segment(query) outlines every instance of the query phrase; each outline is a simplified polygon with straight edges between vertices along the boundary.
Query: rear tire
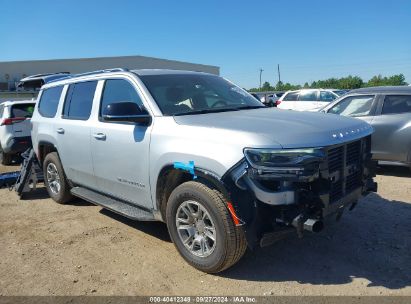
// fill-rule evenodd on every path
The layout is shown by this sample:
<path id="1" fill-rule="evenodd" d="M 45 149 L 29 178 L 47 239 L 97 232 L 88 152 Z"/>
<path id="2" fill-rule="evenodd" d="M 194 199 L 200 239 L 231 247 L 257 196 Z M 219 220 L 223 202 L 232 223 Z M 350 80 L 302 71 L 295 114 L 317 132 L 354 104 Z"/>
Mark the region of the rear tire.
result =
<path id="1" fill-rule="evenodd" d="M 3 165 L 11 165 L 12 163 L 13 155 L 5 153 L 4 152 L 0 147 L 0 163 Z"/>
<path id="2" fill-rule="evenodd" d="M 47 190 L 51 198 L 56 202 L 60 204 L 65 204 L 73 198 L 70 192 L 70 188 L 59 158 L 57 152 L 51 152 L 45 157 L 43 165 L 44 181 Z"/>
<path id="3" fill-rule="evenodd" d="M 167 224 L 170 236 L 175 246 L 183 258 L 192 266 L 203 272 L 210 273 L 218 273 L 232 266 L 240 260 L 246 250 L 247 244 L 242 228 L 234 225 L 231 215 L 226 205 L 226 201 L 221 193 L 206 186 L 198 182 L 190 181 L 182 184 L 175 189 L 171 194 L 167 204 L 166 215 Z"/>

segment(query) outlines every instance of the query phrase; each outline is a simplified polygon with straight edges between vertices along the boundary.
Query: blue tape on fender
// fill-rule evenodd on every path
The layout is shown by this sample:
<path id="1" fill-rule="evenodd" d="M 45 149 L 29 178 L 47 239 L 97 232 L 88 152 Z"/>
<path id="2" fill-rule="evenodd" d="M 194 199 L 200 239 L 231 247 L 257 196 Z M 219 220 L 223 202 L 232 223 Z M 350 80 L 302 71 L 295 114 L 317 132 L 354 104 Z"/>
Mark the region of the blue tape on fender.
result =
<path id="1" fill-rule="evenodd" d="M 193 179 L 195 179 L 198 177 L 195 175 L 194 166 L 194 161 L 189 161 L 188 164 L 181 162 L 174 162 L 174 168 L 177 169 L 183 170 L 188 172 L 193 175 Z"/>

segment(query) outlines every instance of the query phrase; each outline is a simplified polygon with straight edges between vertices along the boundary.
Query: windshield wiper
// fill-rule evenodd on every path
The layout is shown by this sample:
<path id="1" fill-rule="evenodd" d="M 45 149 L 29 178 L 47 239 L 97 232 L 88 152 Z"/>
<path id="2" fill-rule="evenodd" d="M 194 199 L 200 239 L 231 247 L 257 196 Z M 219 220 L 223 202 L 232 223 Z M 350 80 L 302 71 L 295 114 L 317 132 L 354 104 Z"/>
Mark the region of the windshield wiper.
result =
<path id="1" fill-rule="evenodd" d="M 216 108 L 197 110 L 188 112 L 178 113 L 174 114 L 173 116 L 193 115 L 198 114 L 216 113 L 220 112 L 237 111 L 247 109 L 253 109 L 262 108 L 266 108 L 266 106 L 263 106 L 257 105 L 255 106 L 244 106 L 238 107 L 220 108 Z"/>
<path id="2" fill-rule="evenodd" d="M 234 109 L 238 110 L 251 109 L 265 108 L 267 107 L 263 105 L 259 106 L 261 105 L 255 105 L 253 106 L 242 106 L 234 108 Z"/>
<path id="3" fill-rule="evenodd" d="M 172 115 L 174 116 L 193 115 L 197 114 L 201 114 L 214 113 L 232 111 L 237 111 L 241 109 L 235 108 L 216 108 L 214 109 L 208 109 L 198 110 L 186 112 L 178 113 Z"/>

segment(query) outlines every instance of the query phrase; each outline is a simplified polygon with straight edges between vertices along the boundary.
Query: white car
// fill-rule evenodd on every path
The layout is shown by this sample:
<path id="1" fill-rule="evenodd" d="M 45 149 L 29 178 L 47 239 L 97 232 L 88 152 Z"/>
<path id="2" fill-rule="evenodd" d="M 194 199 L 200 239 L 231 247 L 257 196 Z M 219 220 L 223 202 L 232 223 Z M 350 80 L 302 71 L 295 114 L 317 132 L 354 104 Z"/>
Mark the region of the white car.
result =
<path id="1" fill-rule="evenodd" d="M 280 99 L 276 101 L 277 108 L 303 111 L 315 111 L 327 105 L 339 97 L 340 96 L 333 91 L 335 90 L 327 89 L 300 89 L 302 90 L 289 91 L 282 95 Z"/>
<path id="2" fill-rule="evenodd" d="M 14 156 L 22 152 L 23 152 L 31 146 L 31 127 L 30 120 L 34 110 L 35 101 L 31 100 L 24 101 L 7 101 L 0 104 L 0 163 L 3 165 L 7 165 L 11 164 Z"/>

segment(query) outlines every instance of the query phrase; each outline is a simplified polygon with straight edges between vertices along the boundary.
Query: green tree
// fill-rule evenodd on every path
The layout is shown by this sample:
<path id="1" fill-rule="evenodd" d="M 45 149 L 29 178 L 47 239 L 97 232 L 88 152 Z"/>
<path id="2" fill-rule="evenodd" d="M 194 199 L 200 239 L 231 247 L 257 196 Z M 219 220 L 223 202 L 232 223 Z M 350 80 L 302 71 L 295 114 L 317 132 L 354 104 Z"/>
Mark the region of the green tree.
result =
<path id="1" fill-rule="evenodd" d="M 261 88 L 262 91 L 270 91 L 274 88 L 270 85 L 270 83 L 266 81 L 267 82 L 264 82 L 262 87 Z"/>

